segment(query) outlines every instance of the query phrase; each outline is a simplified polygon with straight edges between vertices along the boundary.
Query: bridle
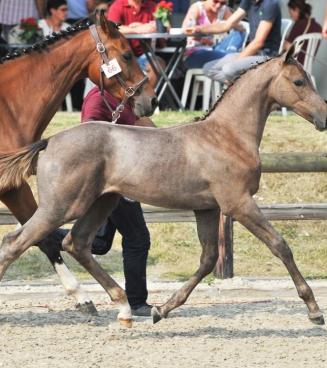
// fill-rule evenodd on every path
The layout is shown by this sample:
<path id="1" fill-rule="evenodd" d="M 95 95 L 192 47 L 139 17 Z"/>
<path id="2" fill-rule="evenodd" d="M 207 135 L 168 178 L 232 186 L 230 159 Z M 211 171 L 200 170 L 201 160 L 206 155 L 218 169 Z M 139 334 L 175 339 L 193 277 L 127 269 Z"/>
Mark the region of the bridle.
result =
<path id="1" fill-rule="evenodd" d="M 144 83 L 148 81 L 148 78 L 145 74 L 144 78 L 133 87 L 132 86 L 128 86 L 120 74 L 120 73 L 114 75 L 124 89 L 124 94 L 123 98 L 120 102 L 115 109 L 112 108 L 106 99 L 104 95 L 104 90 L 103 71 L 100 65 L 99 73 L 100 71 L 100 93 L 106 106 L 111 113 L 112 119 L 112 123 L 116 123 L 119 118 L 121 113 L 124 109 L 127 102 L 129 98 L 133 97 L 138 90 L 142 87 Z M 102 42 L 100 38 L 95 25 L 91 25 L 89 28 L 92 36 L 96 44 L 96 50 L 100 55 L 102 59 L 103 64 L 109 65 L 109 60 L 105 46 Z"/>

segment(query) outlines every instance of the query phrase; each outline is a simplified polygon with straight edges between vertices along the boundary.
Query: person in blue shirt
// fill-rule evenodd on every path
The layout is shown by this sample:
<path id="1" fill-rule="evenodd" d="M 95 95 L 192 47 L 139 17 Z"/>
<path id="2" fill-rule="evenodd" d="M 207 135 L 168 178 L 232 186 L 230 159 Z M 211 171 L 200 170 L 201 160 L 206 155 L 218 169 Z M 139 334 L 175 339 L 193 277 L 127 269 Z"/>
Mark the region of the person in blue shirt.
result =
<path id="1" fill-rule="evenodd" d="M 215 23 L 210 25 L 194 27 L 195 32 L 210 33 L 216 33 L 227 32 L 233 28 L 238 22 L 247 16 L 250 26 L 249 42 L 245 49 L 239 53 L 230 54 L 220 59 L 209 62 L 205 64 L 203 69 L 205 74 L 214 80 L 224 83 L 228 83 L 232 81 L 241 73 L 249 68 L 256 63 L 278 54 L 281 40 L 281 12 L 280 5 L 278 0 L 241 0 L 239 7 L 224 23 Z"/>

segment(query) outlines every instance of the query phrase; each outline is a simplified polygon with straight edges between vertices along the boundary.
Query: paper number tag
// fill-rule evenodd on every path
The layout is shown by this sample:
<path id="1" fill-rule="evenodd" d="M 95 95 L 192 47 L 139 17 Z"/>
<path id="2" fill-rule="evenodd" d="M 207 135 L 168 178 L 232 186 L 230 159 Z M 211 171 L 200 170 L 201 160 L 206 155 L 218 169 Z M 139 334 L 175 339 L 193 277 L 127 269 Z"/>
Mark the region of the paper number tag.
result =
<path id="1" fill-rule="evenodd" d="M 110 78 L 115 75 L 121 72 L 121 68 L 116 58 L 115 58 L 111 60 L 110 60 L 108 64 L 102 64 L 101 68 L 107 78 Z"/>

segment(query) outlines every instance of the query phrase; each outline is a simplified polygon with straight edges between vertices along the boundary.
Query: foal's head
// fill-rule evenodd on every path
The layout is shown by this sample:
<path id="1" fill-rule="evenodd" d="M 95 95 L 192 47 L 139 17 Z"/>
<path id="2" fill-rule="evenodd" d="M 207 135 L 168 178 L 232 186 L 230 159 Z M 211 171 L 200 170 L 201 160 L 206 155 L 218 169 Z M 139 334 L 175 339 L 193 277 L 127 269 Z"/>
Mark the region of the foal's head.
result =
<path id="1" fill-rule="evenodd" d="M 291 109 L 296 113 L 315 125 L 316 129 L 321 130 L 327 129 L 327 105 L 315 90 L 310 77 L 299 63 L 292 57 L 294 52 L 294 47 L 292 47 L 278 59 L 278 63 L 279 71 L 272 82 L 269 94 L 275 101 L 281 105 Z"/>
<path id="2" fill-rule="evenodd" d="M 119 31 L 117 25 L 111 21 L 107 21 L 103 12 L 101 12 L 98 21 L 97 30 L 101 41 L 105 46 L 107 55 L 109 60 L 116 59 L 122 71 L 117 75 L 121 83 L 117 83 L 117 77 L 106 78 L 103 73 L 103 87 L 120 100 L 123 100 L 127 87 L 131 87 L 136 88 L 136 93 L 131 99 L 133 103 L 136 115 L 141 116 L 148 116 L 152 114 L 157 105 L 157 99 L 154 91 L 147 80 L 143 83 L 145 76 L 139 65 L 127 40 Z M 102 61 L 97 52 L 97 56 L 93 59 L 88 68 L 88 75 L 92 81 L 99 85 L 101 84 L 99 71 Z M 141 85 L 138 89 L 137 87 L 141 82 Z"/>

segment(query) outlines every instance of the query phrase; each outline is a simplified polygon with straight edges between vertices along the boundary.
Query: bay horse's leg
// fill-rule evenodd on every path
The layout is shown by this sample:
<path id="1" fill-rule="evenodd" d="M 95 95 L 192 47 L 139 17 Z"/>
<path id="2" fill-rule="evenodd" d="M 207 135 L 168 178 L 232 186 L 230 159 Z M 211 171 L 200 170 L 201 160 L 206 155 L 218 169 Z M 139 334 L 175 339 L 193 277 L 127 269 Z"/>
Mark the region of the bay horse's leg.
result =
<path id="1" fill-rule="evenodd" d="M 281 235 L 277 232 L 264 216 L 251 196 L 249 196 L 242 201 L 243 204 L 232 214 L 232 216 L 263 242 L 264 242 L 275 256 L 281 259 L 289 272 L 295 284 L 298 294 L 303 300 L 307 306 L 309 312 L 308 314 L 309 318 L 313 323 L 321 325 L 324 324 L 324 317 L 315 300 L 313 292 L 299 271 L 294 261 L 292 252 L 288 245 Z"/>
<path id="2" fill-rule="evenodd" d="M 63 248 L 73 256 L 102 286 L 109 295 L 112 301 L 119 305 L 119 310 L 118 319 L 121 324 L 128 327 L 132 327 L 132 318 L 131 309 L 124 290 L 105 272 L 93 257 L 91 253 L 91 244 L 95 236 L 98 229 L 104 221 L 118 204 L 120 196 L 115 194 L 105 194 L 97 199 L 88 210 L 74 225 L 63 241 Z"/>
<path id="3" fill-rule="evenodd" d="M 61 243 L 64 236 L 57 230 L 56 230 L 43 239 L 37 244 L 41 251 L 45 253 L 58 275 L 68 295 L 71 295 L 76 299 L 76 308 L 85 313 L 96 314 L 97 312 L 94 305 L 86 292 L 81 289 L 80 284 L 67 268 L 60 254 Z M 13 189 L 1 195 L 0 199 L 10 210 L 17 219 L 22 225 L 28 221 L 33 215 L 37 208 L 37 204 L 36 203 L 29 185 L 25 181 L 20 188 Z"/>
<path id="4" fill-rule="evenodd" d="M 212 271 L 216 263 L 218 256 L 218 231 L 219 209 L 211 210 L 194 211 L 196 219 L 198 236 L 202 247 L 202 251 L 200 261 L 200 265 L 196 272 L 192 276 L 179 290 L 175 292 L 167 302 L 161 306 L 153 307 L 152 310 L 153 324 L 166 317 L 170 311 L 185 303 L 190 294 L 200 281 Z"/>

